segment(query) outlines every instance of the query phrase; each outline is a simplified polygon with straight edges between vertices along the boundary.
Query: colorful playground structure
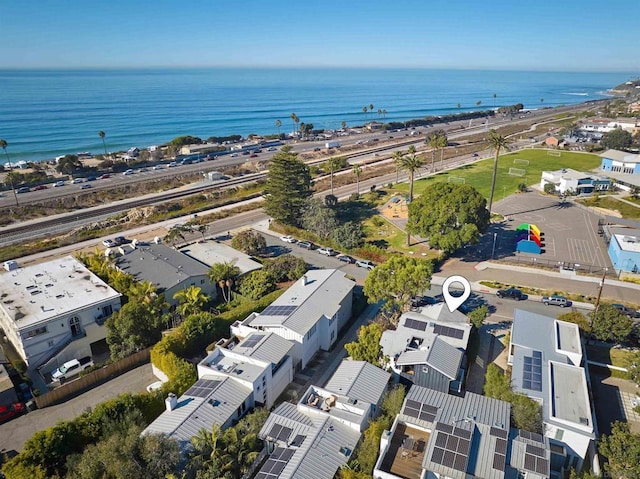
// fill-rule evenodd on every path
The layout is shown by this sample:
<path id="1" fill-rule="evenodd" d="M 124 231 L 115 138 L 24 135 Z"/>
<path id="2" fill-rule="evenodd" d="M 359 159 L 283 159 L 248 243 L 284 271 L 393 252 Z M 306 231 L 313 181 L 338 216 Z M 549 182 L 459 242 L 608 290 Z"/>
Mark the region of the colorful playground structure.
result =
<path id="1" fill-rule="evenodd" d="M 541 254 L 544 244 L 542 241 L 542 234 L 536 225 L 524 223 L 517 227 L 516 231 L 517 235 L 516 244 L 516 251 L 535 254 Z"/>

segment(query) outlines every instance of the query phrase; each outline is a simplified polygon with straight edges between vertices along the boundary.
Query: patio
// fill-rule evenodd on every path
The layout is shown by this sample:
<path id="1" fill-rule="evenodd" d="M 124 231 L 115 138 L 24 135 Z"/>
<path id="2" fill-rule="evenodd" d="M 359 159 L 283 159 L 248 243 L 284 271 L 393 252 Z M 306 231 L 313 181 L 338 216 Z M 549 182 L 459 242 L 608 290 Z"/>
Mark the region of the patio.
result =
<path id="1" fill-rule="evenodd" d="M 420 478 L 422 471 L 422 463 L 426 448 L 430 435 L 428 432 L 399 423 L 394 433 L 389 447 L 381 465 L 381 470 L 405 479 L 415 479 Z"/>

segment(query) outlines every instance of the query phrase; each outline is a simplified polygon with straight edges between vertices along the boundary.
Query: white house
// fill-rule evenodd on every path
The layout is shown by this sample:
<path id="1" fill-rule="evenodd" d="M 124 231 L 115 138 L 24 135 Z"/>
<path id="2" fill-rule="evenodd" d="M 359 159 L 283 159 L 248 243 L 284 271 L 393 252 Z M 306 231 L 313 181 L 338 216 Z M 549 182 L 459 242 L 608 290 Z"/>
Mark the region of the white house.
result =
<path id="1" fill-rule="evenodd" d="M 91 355 L 91 345 L 106 338 L 105 320 L 115 311 L 120 309 L 121 295 L 88 270 L 83 264 L 71 256 L 21 268 L 14 262 L 8 262 L 5 266 L 9 271 L 0 274 L 0 326 L 4 333 L 31 370 L 46 364 L 42 369 L 43 373 L 51 371 L 66 361 L 75 357 Z"/>
<path id="2" fill-rule="evenodd" d="M 345 326 L 351 315 L 352 307 L 352 294 L 355 283 L 347 278 L 341 270 L 328 269 L 330 270 L 310 270 L 261 313 L 253 313 L 244 320 L 235 322 L 231 327 L 231 333 L 242 338 L 253 332 L 262 331 L 272 332 L 294 343 L 293 356 L 295 369 L 304 369 L 310 361 L 320 349 L 328 351 L 335 342 L 341 329 Z"/>
<path id="3" fill-rule="evenodd" d="M 559 193 L 564 194 L 568 192 L 572 192 L 576 194 L 590 194 L 596 192 L 605 191 L 609 189 L 610 185 L 610 180 L 606 178 L 592 174 L 583 173 L 570 169 L 563 169 L 555 171 L 543 171 L 541 179 L 540 187 L 543 191 L 546 184 L 553 184 Z"/>
<path id="4" fill-rule="evenodd" d="M 240 269 L 241 276 L 255 270 L 262 268 L 262 264 L 254 260 L 250 256 L 235 249 L 223 243 L 212 240 L 208 240 L 203 242 L 194 243 L 180 249 L 182 253 L 210 267 L 217 263 L 231 263 Z"/>
<path id="5" fill-rule="evenodd" d="M 597 432 L 594 409 L 592 409 L 588 383 L 584 367 L 585 363 L 579 329 L 576 324 L 560 321 L 554 318 L 515 309 L 508 353 L 508 363 L 512 368 L 511 384 L 513 391 L 524 394 L 541 403 L 545 435 L 549 438 L 553 450 L 552 461 L 557 464 L 562 464 L 566 473 L 572 467 L 579 471 L 584 467 L 595 471 L 599 470 L 595 445 Z"/>

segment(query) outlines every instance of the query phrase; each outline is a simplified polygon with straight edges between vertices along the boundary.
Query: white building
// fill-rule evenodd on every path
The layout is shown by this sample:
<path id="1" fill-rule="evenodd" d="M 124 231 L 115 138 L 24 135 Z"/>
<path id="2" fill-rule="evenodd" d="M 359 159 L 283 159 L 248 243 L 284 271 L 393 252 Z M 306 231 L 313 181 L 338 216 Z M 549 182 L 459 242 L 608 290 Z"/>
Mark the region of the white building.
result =
<path id="1" fill-rule="evenodd" d="M 331 270 L 310 270 L 261 313 L 253 313 L 242 321 L 238 321 L 231 326 L 231 333 L 242 338 L 255 331 L 270 331 L 294 343 L 293 356 L 295 369 L 304 369 L 310 361 L 320 349 L 328 351 L 335 342 L 341 329 L 345 326 L 351 315 L 352 307 L 352 294 L 355 283 L 347 278 L 342 271 L 330 269 Z"/>
<path id="2" fill-rule="evenodd" d="M 270 415 L 259 434 L 266 444 L 267 451 L 270 455 L 256 475 L 255 479 L 332 479 L 340 467 L 347 463 L 370 419 L 376 416 L 390 376 L 384 371 L 366 362 L 346 360 L 342 363 L 324 388 L 313 386 L 309 387 L 297 405 L 285 402 L 278 406 Z"/>
<path id="3" fill-rule="evenodd" d="M 590 194 L 596 192 L 605 191 L 609 189 L 610 184 L 610 180 L 606 178 L 592 174 L 584 173 L 571 169 L 562 169 L 555 171 L 543 171 L 541 179 L 540 187 L 543 191 L 546 184 L 553 184 L 558 192 L 562 194 L 569 192 L 576 194 Z"/>
<path id="4" fill-rule="evenodd" d="M 120 309 L 121 295 L 88 270 L 84 265 L 71 256 L 12 270 L 0 274 L 0 327 L 32 371 L 43 364 L 42 373 L 49 372 L 68 360 L 77 357 L 91 355 L 91 345 L 106 338 L 105 320 L 115 311 Z M 7 264 L 8 269 L 16 266 L 14 262 Z"/>
<path id="5" fill-rule="evenodd" d="M 579 471 L 584 468 L 599 471 L 595 445 L 597 432 L 594 411 L 592 410 L 588 384 L 585 372 L 581 337 L 578 325 L 517 309 L 515 309 L 507 362 L 512 368 L 511 384 L 513 391 L 524 394 L 541 403 L 545 435 L 549 438 L 552 448 L 552 462 L 556 469 L 562 467 L 565 473 L 572 467 Z"/>
<path id="6" fill-rule="evenodd" d="M 210 267 L 217 263 L 230 263 L 239 268 L 242 275 L 246 274 L 252 271 L 262 268 L 262 264 L 254 260 L 248 255 L 220 242 L 212 240 L 208 240 L 203 242 L 194 243 L 180 249 L 181 252 L 194 259 Z"/>

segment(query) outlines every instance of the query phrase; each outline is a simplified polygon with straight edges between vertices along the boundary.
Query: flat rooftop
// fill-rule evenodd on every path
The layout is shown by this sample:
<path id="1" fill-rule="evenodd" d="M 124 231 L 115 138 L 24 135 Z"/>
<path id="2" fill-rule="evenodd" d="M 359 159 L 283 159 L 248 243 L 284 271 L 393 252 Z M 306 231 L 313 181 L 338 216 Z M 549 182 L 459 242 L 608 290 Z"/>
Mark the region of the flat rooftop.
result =
<path id="1" fill-rule="evenodd" d="M 19 329 L 31 327 L 48 321 L 61 315 L 119 298 L 121 295 L 86 268 L 81 262 L 70 255 L 62 258 L 5 272 L 0 273 L 0 307 L 5 315 L 14 320 Z"/>
<path id="2" fill-rule="evenodd" d="M 593 429 L 591 410 L 589 402 L 588 392 L 585 374 L 583 369 L 568 365 L 550 361 L 549 364 L 551 380 L 551 387 L 549 392 L 551 403 L 550 415 L 558 419 L 571 422 L 584 428 Z"/>
<path id="3" fill-rule="evenodd" d="M 255 261 L 249 256 L 222 243 L 212 240 L 206 240 L 208 241 L 195 243 L 180 249 L 181 252 L 210 267 L 214 264 L 219 263 L 231 263 L 239 268 L 242 274 L 262 268 L 261 263 Z"/>
<path id="4" fill-rule="evenodd" d="M 627 235 L 615 234 L 613 235 L 619 246 L 621 250 L 626 251 L 640 253 L 640 231 L 635 230 L 633 234 L 625 234 Z"/>
<path id="5" fill-rule="evenodd" d="M 572 324 L 565 323 L 557 320 L 556 324 L 557 334 L 556 333 L 557 341 L 557 345 L 559 350 L 582 355 L 582 350 L 580 337 L 575 328 Z"/>

